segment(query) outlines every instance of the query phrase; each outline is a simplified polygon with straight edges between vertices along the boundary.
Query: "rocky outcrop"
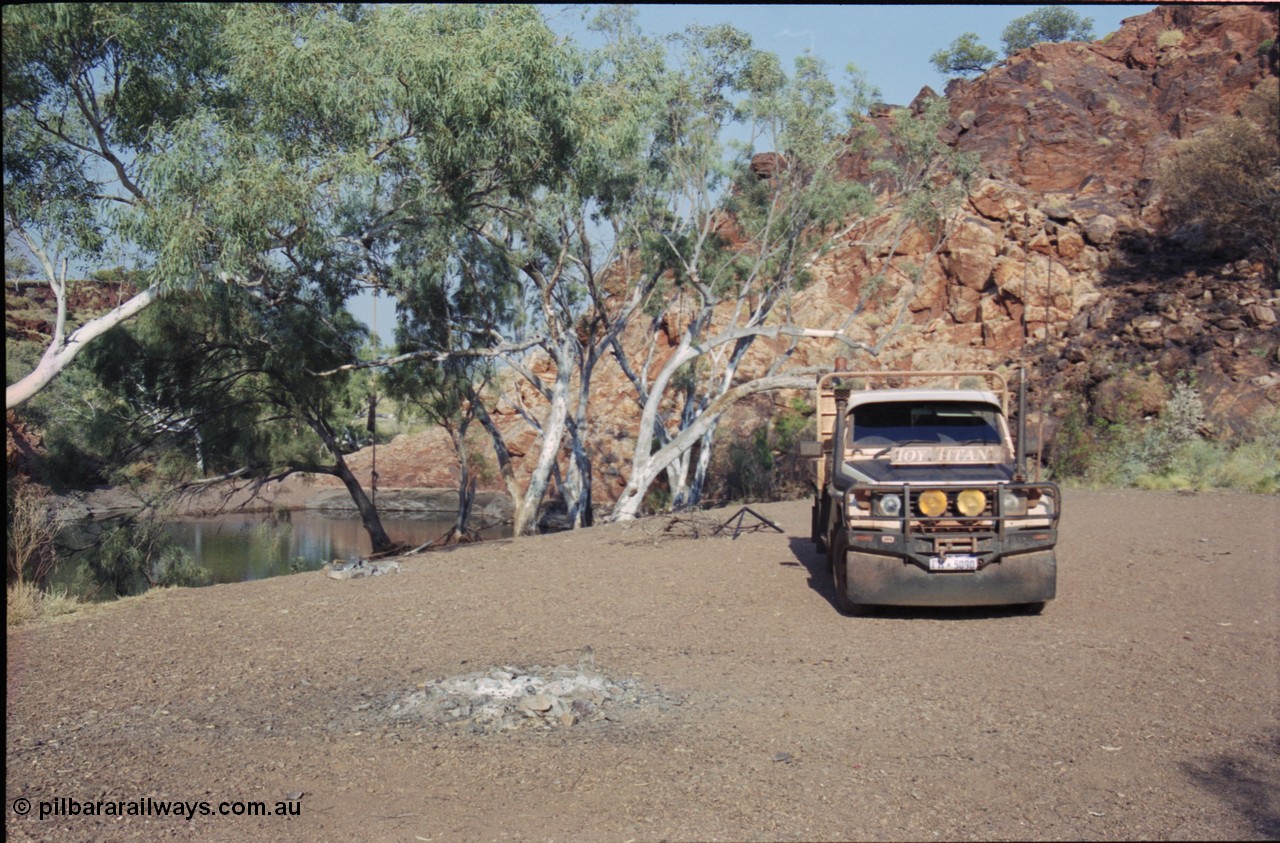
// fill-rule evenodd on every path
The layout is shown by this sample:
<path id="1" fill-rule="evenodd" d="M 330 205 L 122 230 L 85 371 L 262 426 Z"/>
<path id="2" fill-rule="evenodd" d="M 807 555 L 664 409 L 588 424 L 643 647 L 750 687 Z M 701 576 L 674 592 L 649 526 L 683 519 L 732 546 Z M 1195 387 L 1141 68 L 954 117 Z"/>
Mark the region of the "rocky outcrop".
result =
<path id="1" fill-rule="evenodd" d="M 895 295 L 909 297 L 910 318 L 872 366 L 930 368 L 1030 364 L 1047 375 L 1053 393 L 1068 386 L 1097 400 L 1091 410 L 1106 419 L 1120 387 L 1133 388 L 1145 414 L 1157 413 L 1172 380 L 1193 375 L 1209 408 L 1210 429 L 1221 436 L 1244 429 L 1259 414 L 1279 406 L 1275 283 L 1261 263 L 1233 260 L 1222 266 L 1203 265 L 1165 240 L 1156 175 L 1176 142 L 1238 112 L 1252 92 L 1276 90 L 1276 9 L 1256 6 L 1173 6 L 1129 19 L 1119 31 L 1099 43 L 1040 44 L 1014 55 L 973 81 L 955 80 L 947 88 L 951 118 L 941 137 L 958 151 L 978 155 L 981 172 L 941 253 L 916 285 L 900 282 L 870 299 L 860 338 L 875 341 L 877 314 L 894 314 Z M 927 262 L 931 243 L 905 238 L 894 254 L 832 256 L 819 272 L 824 277 L 810 294 L 842 306 L 865 301 L 870 279 L 894 277 L 893 268 Z M 844 166 L 845 175 L 875 185 L 869 160 L 853 157 Z M 867 122 L 887 140 L 895 111 L 885 107 L 871 113 Z M 876 220 L 850 233 L 850 244 L 873 241 Z M 933 92 L 925 88 L 909 108 L 917 112 Z"/>
<path id="2" fill-rule="evenodd" d="M 974 81 L 955 80 L 947 87 L 954 118 L 948 129 L 958 150 L 977 153 L 988 169 L 1036 193 L 1105 198 L 1111 208 L 1137 210 L 1148 203 L 1156 170 L 1172 142 L 1190 135 L 1239 110 L 1242 101 L 1271 70 L 1275 50 L 1259 49 L 1277 36 L 1275 7 L 1234 5 L 1230 6 L 1166 6 L 1126 21 L 1120 30 L 1098 43 L 1043 43 L 1019 52 Z"/>

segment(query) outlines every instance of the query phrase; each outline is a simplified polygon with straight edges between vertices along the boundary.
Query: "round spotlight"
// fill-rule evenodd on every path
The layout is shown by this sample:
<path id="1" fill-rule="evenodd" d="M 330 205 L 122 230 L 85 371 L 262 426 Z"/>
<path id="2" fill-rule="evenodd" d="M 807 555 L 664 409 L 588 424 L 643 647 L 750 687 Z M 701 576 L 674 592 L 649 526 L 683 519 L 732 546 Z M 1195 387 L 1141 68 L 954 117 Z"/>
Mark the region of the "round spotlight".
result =
<path id="1" fill-rule="evenodd" d="M 967 489 L 960 492 L 956 499 L 956 505 L 959 512 L 965 516 L 972 517 L 980 515 L 986 507 L 986 496 L 981 490 L 973 489 Z"/>
<path id="2" fill-rule="evenodd" d="M 938 490 L 929 490 L 921 493 L 918 499 L 918 507 L 922 515 L 930 517 L 936 517 L 945 513 L 947 508 L 947 498 L 945 492 Z"/>

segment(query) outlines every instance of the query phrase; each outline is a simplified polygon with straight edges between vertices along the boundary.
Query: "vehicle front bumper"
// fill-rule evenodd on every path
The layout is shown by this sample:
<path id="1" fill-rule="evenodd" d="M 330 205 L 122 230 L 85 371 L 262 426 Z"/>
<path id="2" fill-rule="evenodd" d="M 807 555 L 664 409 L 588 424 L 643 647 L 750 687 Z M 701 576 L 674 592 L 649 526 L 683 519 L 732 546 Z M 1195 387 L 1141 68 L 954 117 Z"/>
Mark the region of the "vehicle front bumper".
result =
<path id="1" fill-rule="evenodd" d="M 1052 548 L 1010 553 L 998 556 L 975 571 L 931 572 L 910 557 L 866 552 L 850 546 L 847 556 L 847 596 L 852 603 L 870 605 L 928 606 L 977 606 L 1044 602 L 1056 596 L 1056 556 Z"/>

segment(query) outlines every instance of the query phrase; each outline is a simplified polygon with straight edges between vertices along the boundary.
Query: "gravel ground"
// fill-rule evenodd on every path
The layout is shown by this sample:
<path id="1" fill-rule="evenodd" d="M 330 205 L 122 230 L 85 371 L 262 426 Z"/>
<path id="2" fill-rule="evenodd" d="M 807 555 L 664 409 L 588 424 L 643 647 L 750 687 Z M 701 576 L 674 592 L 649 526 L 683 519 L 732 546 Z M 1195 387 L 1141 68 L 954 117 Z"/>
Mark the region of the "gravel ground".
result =
<path id="1" fill-rule="evenodd" d="M 158 592 L 7 634 L 6 835 L 9 840 L 296 840 L 1261 839 L 1280 835 L 1280 498 L 1072 490 L 1065 497 L 1058 598 L 1038 617 L 999 610 L 886 611 L 865 619 L 840 616 L 820 558 L 807 540 L 807 502 L 760 505 L 788 534 L 759 530 L 736 539 L 679 536 L 658 519 L 412 557 L 396 575 L 340 582 L 312 573 L 241 584 Z M 530 721 L 529 727 L 484 732 L 453 722 L 397 716 L 395 706 L 444 681 L 513 666 L 581 667 L 586 653 L 592 669 L 628 693 L 599 695 L 600 716 Z M 84 814 L 146 799 L 207 803 L 213 813 L 192 818 Z M 296 816 L 236 817 L 216 813 L 235 799 L 294 809 Z M 65 814 L 38 819 L 41 800 Z"/>

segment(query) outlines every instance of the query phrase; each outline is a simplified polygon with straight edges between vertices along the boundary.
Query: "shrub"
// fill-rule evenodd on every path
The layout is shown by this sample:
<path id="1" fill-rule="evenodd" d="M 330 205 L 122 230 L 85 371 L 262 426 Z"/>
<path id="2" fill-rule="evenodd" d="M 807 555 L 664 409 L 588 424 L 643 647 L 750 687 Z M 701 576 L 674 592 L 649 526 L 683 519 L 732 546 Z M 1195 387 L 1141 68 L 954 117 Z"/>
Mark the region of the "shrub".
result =
<path id="1" fill-rule="evenodd" d="M 774 461 L 766 428 L 758 428 L 746 443 L 735 441 L 729 444 L 725 480 L 725 497 L 729 500 L 755 501 L 769 499 L 772 494 Z"/>
<path id="2" fill-rule="evenodd" d="M 40 605 L 41 593 L 38 587 L 29 582 L 15 582 L 7 587 L 6 616 L 6 624 L 10 627 L 19 626 L 34 620 L 40 616 Z"/>
<path id="3" fill-rule="evenodd" d="M 1093 36 L 1093 18 L 1082 18 L 1064 5 L 1042 7 L 1024 16 L 1015 19 L 1003 30 L 1002 37 L 1006 56 L 1041 42 L 1058 42 L 1076 40 L 1090 40 Z"/>
<path id="4" fill-rule="evenodd" d="M 1185 37 L 1184 33 L 1180 30 L 1176 29 L 1170 29 L 1162 32 L 1157 39 L 1157 45 L 1162 48 L 1173 47 L 1181 44 Z"/>
<path id="5" fill-rule="evenodd" d="M 19 586 L 29 584 L 38 587 L 47 581 L 56 568 L 58 560 L 55 547 L 56 525 L 45 487 L 30 483 L 20 476 L 10 484 L 7 503 L 8 512 L 7 561 L 9 577 Z"/>
<path id="6" fill-rule="evenodd" d="M 105 528 L 91 547 L 84 552 L 79 574 L 82 580 L 93 582 L 97 589 L 108 589 L 112 596 L 127 596 L 141 593 L 151 587 L 190 586 L 205 584 L 211 576 L 207 570 L 195 564 L 187 552 L 174 541 L 165 530 L 160 515 L 153 511 L 146 514 L 121 520 Z"/>
<path id="7" fill-rule="evenodd" d="M 1163 192 L 1166 217 L 1172 225 L 1196 229 L 1203 235 L 1205 250 L 1231 252 L 1257 251 L 1275 268 L 1280 265 L 1280 144 L 1276 143 L 1276 119 L 1259 106 L 1261 125 L 1245 117 L 1229 119 L 1177 144 L 1174 156 L 1158 173 L 1158 184 Z"/>
<path id="8" fill-rule="evenodd" d="M 803 398 L 795 398 L 775 414 L 771 426 L 758 427 L 748 439 L 736 439 L 723 448 L 719 448 L 710 473 L 714 483 L 710 497 L 723 502 L 773 500 L 794 497 L 807 487 L 809 462 L 798 458 L 797 445 L 800 440 L 813 435 L 813 408 Z"/>
<path id="9" fill-rule="evenodd" d="M 998 57 L 995 51 L 979 42 L 976 33 L 968 32 L 956 38 L 947 49 L 937 51 L 931 56 L 930 61 L 939 73 L 966 75 L 984 72 Z"/>
<path id="10" fill-rule="evenodd" d="M 1052 448 L 1050 467 L 1055 478 L 1082 481 L 1087 485 L 1133 487 L 1152 489 L 1227 489 L 1266 494 L 1280 493 L 1280 412 L 1261 419 L 1248 434 L 1231 443 L 1204 440 L 1200 432 L 1204 422 L 1204 407 L 1194 387 L 1184 384 L 1176 386 L 1156 420 L 1119 423 L 1095 421 L 1090 425 L 1079 405 L 1063 413 Z"/>
<path id="11" fill-rule="evenodd" d="M 82 603 L 62 590 L 47 592 L 43 591 L 32 582 L 10 584 L 7 589 L 6 612 L 6 623 L 8 627 L 16 627 L 36 620 L 50 618 L 74 612 L 82 607 Z"/>

